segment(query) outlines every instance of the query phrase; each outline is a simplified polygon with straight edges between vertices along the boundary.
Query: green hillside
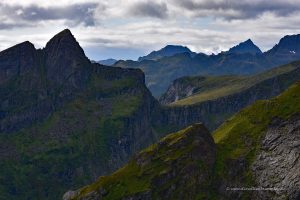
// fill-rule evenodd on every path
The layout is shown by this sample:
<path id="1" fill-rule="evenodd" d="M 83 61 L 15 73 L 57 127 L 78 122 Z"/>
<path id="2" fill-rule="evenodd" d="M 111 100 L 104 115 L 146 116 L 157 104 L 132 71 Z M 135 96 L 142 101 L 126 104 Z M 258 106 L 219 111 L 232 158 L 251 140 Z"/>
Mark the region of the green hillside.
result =
<path id="1" fill-rule="evenodd" d="M 1 152 L 0 171 L 6 173 L 0 173 L 0 199 L 38 199 L 57 199 L 70 187 L 78 186 L 91 181 L 95 175 L 109 170 L 105 164 L 112 156 L 111 148 L 115 145 L 113 142 L 121 139 L 123 134 L 129 131 L 125 123 L 125 119 L 131 116 L 137 111 L 143 100 L 143 89 L 136 88 L 136 80 L 129 78 L 123 78 L 119 80 L 107 81 L 99 75 L 95 74 L 91 80 L 91 85 L 86 91 L 60 109 L 53 113 L 49 118 L 42 122 L 29 128 L 25 128 L 15 133 L 9 134 L 0 134 L 0 145 L 5 149 Z M 96 99 L 97 94 L 107 94 L 107 98 L 102 98 L 101 101 Z M 118 94 L 122 91 L 127 91 L 131 89 L 135 89 L 136 93 L 130 93 Z"/>
<path id="2" fill-rule="evenodd" d="M 271 123 L 273 119 L 278 118 L 276 119 L 286 120 L 295 115 L 300 113 L 300 82 L 297 82 L 283 93 L 275 98 L 268 100 L 259 101 L 241 111 L 228 120 L 213 133 L 213 137 L 217 147 L 216 176 L 222 179 L 231 180 L 234 178 L 229 175 L 227 163 L 231 160 L 236 160 L 242 158 L 246 160 L 246 169 L 239 176 L 244 178 L 244 185 L 253 186 L 253 179 L 250 167 L 260 149 L 261 142 L 265 132 Z"/>
<path id="3" fill-rule="evenodd" d="M 204 80 L 198 81 L 200 77 L 188 77 L 183 79 L 182 82 L 187 81 L 192 87 L 199 88 L 196 93 L 191 96 L 185 98 L 177 101 L 170 104 L 171 106 L 175 106 L 190 105 L 200 103 L 206 101 L 215 99 L 226 96 L 243 91 L 258 83 L 271 78 L 287 73 L 291 72 L 299 67 L 300 62 L 293 62 L 293 63 L 275 68 L 271 70 L 255 75 L 251 76 L 215 76 L 203 77 Z M 290 80 L 286 80 L 287 82 Z"/>
<path id="4" fill-rule="evenodd" d="M 158 143 L 151 146 L 142 151 L 137 155 L 125 166 L 109 176 L 100 177 L 96 182 L 77 191 L 69 198 L 73 200 L 88 199 L 118 200 L 127 197 L 146 199 L 150 198 L 155 199 L 189 199 L 199 195 L 199 199 L 209 194 L 208 185 L 209 187 L 209 178 L 214 160 L 215 154 L 213 141 L 206 128 L 201 124 L 196 124 L 180 131 L 169 135 L 159 141 Z M 177 187 L 170 193 L 173 184 Z M 205 155 L 201 154 L 201 151 L 206 151 Z M 102 194 L 96 191 L 106 191 Z M 175 176 L 170 174 L 176 174 Z"/>

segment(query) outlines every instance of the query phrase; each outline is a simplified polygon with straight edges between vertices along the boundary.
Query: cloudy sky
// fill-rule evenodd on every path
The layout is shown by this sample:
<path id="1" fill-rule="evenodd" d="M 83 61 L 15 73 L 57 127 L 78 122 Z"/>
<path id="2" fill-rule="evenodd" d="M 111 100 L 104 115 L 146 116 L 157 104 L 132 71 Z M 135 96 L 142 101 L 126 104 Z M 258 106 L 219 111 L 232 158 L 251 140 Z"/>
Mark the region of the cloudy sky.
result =
<path id="1" fill-rule="evenodd" d="M 90 58 L 96 60 L 108 58 L 125 59 L 134 59 L 155 49 L 159 49 L 168 44 L 178 44 L 187 46 L 194 51 L 208 53 L 217 53 L 250 38 L 264 51 L 272 47 L 285 35 L 296 34 L 300 33 L 300 0 L 175 0 L 58 0 L 0 0 L 0 50 L 3 50 L 17 43 L 28 40 L 35 44 L 36 48 L 42 48 L 53 35 L 66 28 L 70 29 Z"/>

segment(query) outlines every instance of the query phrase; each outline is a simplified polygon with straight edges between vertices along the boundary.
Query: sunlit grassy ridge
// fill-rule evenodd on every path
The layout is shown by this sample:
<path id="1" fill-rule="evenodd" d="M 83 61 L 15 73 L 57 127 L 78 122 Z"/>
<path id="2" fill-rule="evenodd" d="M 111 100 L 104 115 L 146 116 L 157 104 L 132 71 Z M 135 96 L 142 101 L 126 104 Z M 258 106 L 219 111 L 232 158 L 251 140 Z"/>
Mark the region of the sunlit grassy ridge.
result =
<path id="1" fill-rule="evenodd" d="M 300 113 L 300 82 L 293 85 L 283 93 L 277 97 L 270 100 L 257 101 L 257 102 L 238 113 L 228 120 L 213 133 L 213 137 L 217 146 L 217 161 L 216 170 L 219 176 L 226 177 L 226 165 L 225 167 L 226 160 L 241 158 L 241 157 L 246 158 L 249 166 L 252 162 L 258 150 L 259 150 L 260 142 L 268 126 L 274 118 L 286 119 L 295 114 Z M 250 170 L 246 170 L 245 175 L 250 183 L 251 181 L 251 175 Z"/>
<path id="2" fill-rule="evenodd" d="M 73 198 L 75 200 L 85 196 L 92 192 L 104 190 L 106 194 L 102 199 L 113 200 L 118 200 L 131 195 L 135 195 L 149 190 L 153 187 L 155 187 L 152 182 L 155 177 L 159 177 L 160 175 L 170 171 L 176 162 L 176 167 L 182 168 L 190 162 L 198 162 L 199 171 L 206 166 L 198 160 L 194 160 L 189 157 L 181 157 L 194 150 L 194 140 L 196 135 L 199 134 L 198 130 L 200 125 L 194 125 L 175 133 L 171 134 L 160 140 L 159 144 L 154 144 L 142 151 L 126 165 L 111 175 L 107 176 L 101 177 L 94 183 L 85 187 L 80 190 L 78 195 Z M 155 192 L 152 194 L 152 198 L 158 192 L 165 188 L 155 188 Z M 170 184 L 166 183 L 163 185 L 165 186 L 171 185 L 178 180 L 176 178 L 171 180 Z M 143 160 L 144 164 L 139 164 L 137 160 Z M 195 180 L 190 180 L 191 184 Z M 176 192 L 174 192 L 174 197 L 176 196 Z M 189 187 L 187 184 L 185 187 Z M 178 190 L 177 192 L 182 192 Z"/>
<path id="3" fill-rule="evenodd" d="M 290 72 L 296 69 L 300 64 L 300 62 L 295 62 L 290 64 L 279 67 L 273 69 L 256 75 L 248 76 L 212 76 L 206 77 L 202 82 L 196 82 L 197 77 L 190 77 L 185 81 L 189 81 L 192 85 L 200 89 L 196 93 L 188 97 L 172 103 L 169 105 L 174 106 L 190 105 L 206 101 L 215 99 L 242 91 L 249 88 L 254 85 L 264 80 L 283 74 Z"/>

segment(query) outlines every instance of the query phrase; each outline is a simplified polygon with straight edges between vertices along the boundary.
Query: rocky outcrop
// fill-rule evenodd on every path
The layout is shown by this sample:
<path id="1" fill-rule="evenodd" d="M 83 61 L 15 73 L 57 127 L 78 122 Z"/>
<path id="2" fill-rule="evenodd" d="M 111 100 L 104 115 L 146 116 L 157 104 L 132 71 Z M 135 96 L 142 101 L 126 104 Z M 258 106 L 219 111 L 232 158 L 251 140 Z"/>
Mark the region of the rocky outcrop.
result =
<path id="1" fill-rule="evenodd" d="M 190 79 L 192 79 L 192 78 L 186 77 L 184 77 L 174 80 L 172 84 L 164 94 L 159 98 L 159 102 L 164 105 L 174 102 L 192 95 L 193 94 L 197 91 L 198 87 L 198 83 L 205 80 L 205 77 L 200 76 L 195 78 L 194 77 L 192 82 Z"/>
<path id="2" fill-rule="evenodd" d="M 209 197 L 210 180 L 213 170 L 216 153 L 215 145 L 211 136 L 205 127 L 201 124 L 196 124 L 177 133 L 172 134 L 164 138 L 154 145 L 144 150 L 134 157 L 128 164 L 113 175 L 106 177 L 102 177 L 95 183 L 80 190 L 67 192 L 62 199 L 66 200 L 77 199 L 83 200 L 106 199 L 124 199 L 128 200 L 151 199 L 192 199 L 196 196 Z M 129 189 L 130 184 L 134 184 L 139 188 L 135 191 Z M 117 193 L 118 190 L 124 191 L 125 193 Z M 113 181 L 109 181 L 112 177 Z M 130 182 L 125 181 L 130 179 Z"/>
<path id="3" fill-rule="evenodd" d="M 283 120 L 276 118 L 274 118 L 261 143 L 261 150 L 257 156 L 251 168 L 257 185 L 266 190 L 256 191 L 253 199 L 272 199 L 276 200 L 287 199 L 300 199 L 300 159 L 300 115 L 297 115 L 287 120 Z"/>

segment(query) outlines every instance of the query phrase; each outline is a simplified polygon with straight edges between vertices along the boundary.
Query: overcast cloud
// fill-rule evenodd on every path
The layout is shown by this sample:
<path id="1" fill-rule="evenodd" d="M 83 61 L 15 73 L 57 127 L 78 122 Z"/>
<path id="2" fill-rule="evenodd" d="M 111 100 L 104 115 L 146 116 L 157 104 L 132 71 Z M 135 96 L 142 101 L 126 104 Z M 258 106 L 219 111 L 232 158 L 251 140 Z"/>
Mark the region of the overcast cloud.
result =
<path id="1" fill-rule="evenodd" d="M 92 0 L 88 1 L 82 0 L 41 1 L 31 0 L 2 0 L 0 4 L 0 51 L 19 42 L 29 40 L 38 48 L 45 46 L 46 42 L 56 33 L 66 28 L 70 28 L 73 33 L 83 47 L 89 57 L 97 60 L 111 57 L 119 59 L 134 59 L 152 50 L 160 48 L 168 44 L 178 44 L 187 46 L 196 52 L 217 53 L 250 38 L 263 50 L 267 50 L 277 43 L 284 35 L 300 33 L 300 0 L 274 0 L 270 1 L 260 0 L 140 0 Z"/>

